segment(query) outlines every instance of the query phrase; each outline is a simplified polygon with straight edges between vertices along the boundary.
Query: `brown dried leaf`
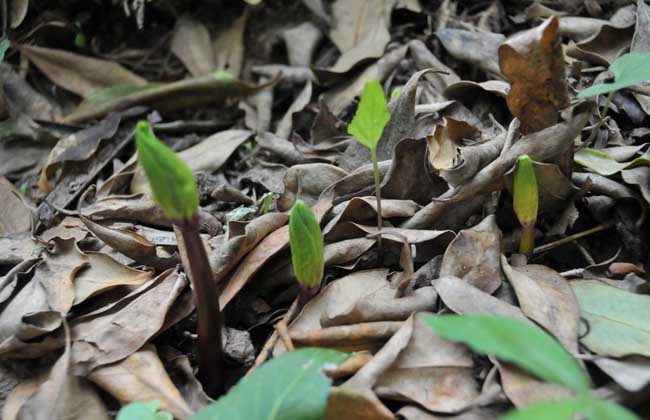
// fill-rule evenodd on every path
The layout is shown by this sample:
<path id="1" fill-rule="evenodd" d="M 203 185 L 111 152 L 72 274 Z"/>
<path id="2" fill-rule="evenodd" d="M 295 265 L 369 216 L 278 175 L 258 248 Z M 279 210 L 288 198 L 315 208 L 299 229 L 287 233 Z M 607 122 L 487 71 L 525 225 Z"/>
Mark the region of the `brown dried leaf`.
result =
<path id="1" fill-rule="evenodd" d="M 88 378 L 113 396 L 123 405 L 136 401 L 147 401 L 156 400 L 161 402 L 161 409 L 169 412 L 178 419 L 186 419 L 194 414 L 170 379 L 157 354 L 154 346 L 147 344 L 141 349 L 120 362 L 100 367 L 89 374 Z"/>
<path id="2" fill-rule="evenodd" d="M 484 292 L 491 294 L 498 289 L 504 278 L 500 265 L 501 241 L 501 233 L 498 227 L 494 216 L 488 216 L 482 222 L 470 229 L 462 230 L 450 244 L 444 255 L 440 272 L 440 277 L 453 276 L 461 278 L 466 282 Z"/>
<path id="3" fill-rule="evenodd" d="M 564 57 L 559 36 L 559 25 L 557 17 L 552 17 L 539 26 L 520 33 L 506 40 L 499 48 L 499 62 L 501 71 L 510 83 L 511 88 L 507 98 L 508 107 L 513 115 L 521 120 L 521 130 L 524 134 L 538 131 L 551 126 L 559 121 L 559 111 L 569 106 L 568 92 L 564 69 Z"/>
<path id="4" fill-rule="evenodd" d="M 426 137 L 428 149 L 428 159 L 434 169 L 439 170 L 451 169 L 454 166 L 458 152 L 458 148 L 463 139 L 472 139 L 476 137 L 480 134 L 479 130 L 465 122 L 450 118 L 443 117 L 441 124 L 436 124 L 431 134 Z"/>
<path id="5" fill-rule="evenodd" d="M 503 255 L 501 261 L 503 270 L 516 292 L 518 301 L 524 313 L 543 327 L 557 338 L 570 353 L 578 353 L 578 335 L 580 312 L 578 302 L 567 280 L 550 268 L 540 265 L 527 265 L 523 267 L 511 268 Z"/>
<path id="6" fill-rule="evenodd" d="M 74 319 L 71 325 L 73 370 L 77 374 L 84 374 L 98 367 L 124 359 L 142 347 L 163 326 L 167 313 L 188 283 L 186 277 L 173 270 L 168 270 L 116 302 L 91 313 Z"/>
<path id="7" fill-rule="evenodd" d="M 16 233 L 29 231 L 32 223 L 31 212 L 10 181 L 3 177 L 0 177 L 0 201 L 3 205 L 0 209 L 0 236 L 7 236 Z"/>
<path id="8" fill-rule="evenodd" d="M 235 77 L 239 77 L 243 63 L 244 57 L 244 35 L 250 8 L 246 7 L 241 16 L 234 20 L 229 27 L 215 35 L 212 45 L 215 57 L 216 71 L 227 71 Z"/>
<path id="9" fill-rule="evenodd" d="M 39 386 L 37 391 L 24 403 L 17 414 L 17 419 L 24 420 L 58 419 L 75 420 L 82 420 L 90 418 L 101 420 L 108 420 L 109 418 L 106 407 L 92 385 L 87 379 L 74 375 L 70 370 L 71 357 L 69 344 L 65 351 L 53 367 L 48 378 Z"/>
<path id="10" fill-rule="evenodd" d="M 341 387 L 332 387 L 329 393 L 325 415 L 325 420 L 363 420 L 367 419 L 380 420 L 393 420 L 395 417 L 388 408 L 386 408 L 373 392 L 369 389 L 365 388 Z"/>
<path id="11" fill-rule="evenodd" d="M 461 344 L 448 341 L 437 336 L 418 314 L 406 322 L 414 324 L 406 346 L 386 371 L 382 373 L 374 387 L 380 397 L 401 401 L 414 402 L 432 411 L 447 413 L 454 413 L 462 410 L 473 404 L 478 396 L 478 385 L 474 379 L 472 355 L 468 348 Z"/>
<path id="12" fill-rule="evenodd" d="M 21 45 L 17 48 L 44 73 L 56 84 L 85 98 L 91 95 L 96 90 L 113 86 L 126 84 L 138 86 L 146 85 L 147 81 L 114 62 L 81 55 L 62 50 L 25 45 Z"/>
<path id="13" fill-rule="evenodd" d="M 202 23 L 187 16 L 182 16 L 177 20 L 173 35 L 170 44 L 170 49 L 173 54 L 176 55 L 189 71 L 190 75 L 196 77 L 208 74 L 216 70 L 216 62 L 208 30 Z"/>

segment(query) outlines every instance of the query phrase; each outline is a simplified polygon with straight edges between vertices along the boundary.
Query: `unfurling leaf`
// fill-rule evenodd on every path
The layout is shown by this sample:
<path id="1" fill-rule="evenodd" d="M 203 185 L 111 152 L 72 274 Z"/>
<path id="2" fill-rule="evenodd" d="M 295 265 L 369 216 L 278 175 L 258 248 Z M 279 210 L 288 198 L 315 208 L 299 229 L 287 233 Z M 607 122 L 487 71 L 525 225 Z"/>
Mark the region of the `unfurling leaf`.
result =
<path id="1" fill-rule="evenodd" d="M 471 315 L 459 316 L 452 315 L 448 316 L 427 316 L 423 318 L 428 325 L 432 327 L 437 334 L 449 340 L 464 343 L 477 352 L 493 355 L 499 359 L 516 364 L 544 380 L 562 385 L 576 392 L 586 392 L 590 387 L 589 381 L 581 368 L 568 352 L 554 339 L 539 328 L 511 318 L 495 316 Z"/>
<path id="2" fill-rule="evenodd" d="M 136 142 L 138 154 L 138 159 L 144 170 L 151 186 L 153 198 L 169 218 L 173 220 L 192 218 L 198 211 L 199 205 L 199 195 L 195 179 L 190 169 L 185 162 L 181 159 L 170 149 L 157 139 L 147 121 L 140 121 L 136 128 Z"/>
<path id="3" fill-rule="evenodd" d="M 612 83 L 605 83 L 592 86 L 580 92 L 578 96 L 582 98 L 590 97 L 605 93 L 610 93 L 633 85 L 646 80 L 650 80 L 650 53 L 633 53 L 624 54 L 610 65 L 609 69 L 615 76 L 615 81 Z"/>
<path id="4" fill-rule="evenodd" d="M 360 142 L 371 150 L 376 148 L 385 126 L 388 122 L 390 118 L 390 113 L 387 106 L 387 102 L 382 87 L 378 81 L 372 81 L 365 84 L 355 116 L 348 127 L 348 133 L 353 136 Z"/>
<path id="5" fill-rule="evenodd" d="M 4 39 L 0 41 L 0 61 L 1 63 L 4 59 L 5 54 L 8 49 L 9 49 L 10 45 L 10 41 L 8 39 Z"/>
<path id="6" fill-rule="evenodd" d="M 514 178 L 513 191 L 513 204 L 514 210 L 519 220 L 522 225 L 534 225 L 537 218 L 538 208 L 538 189 L 536 177 L 532 160 L 526 155 L 522 155 L 517 160 Z"/>
<path id="7" fill-rule="evenodd" d="M 290 218 L 289 227 L 291 255 L 294 272 L 299 282 L 303 286 L 310 287 L 319 286 L 322 279 L 324 268 L 324 243 L 322 233 L 318 222 L 312 210 L 303 202 L 298 200 L 294 206 Z"/>

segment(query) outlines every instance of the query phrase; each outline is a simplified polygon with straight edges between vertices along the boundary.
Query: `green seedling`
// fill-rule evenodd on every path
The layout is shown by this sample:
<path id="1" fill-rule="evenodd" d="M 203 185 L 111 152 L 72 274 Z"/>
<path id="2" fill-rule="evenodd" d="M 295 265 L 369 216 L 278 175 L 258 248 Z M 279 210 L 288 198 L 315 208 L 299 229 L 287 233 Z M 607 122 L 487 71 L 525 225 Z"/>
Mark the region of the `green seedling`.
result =
<path id="1" fill-rule="evenodd" d="M 298 306 L 302 307 L 320 288 L 324 270 L 324 241 L 318 220 L 310 207 L 298 199 L 292 210 L 289 223 L 290 242 L 292 265 L 301 290 L 298 300 Z"/>
<path id="2" fill-rule="evenodd" d="M 524 255 L 531 257 L 533 253 L 535 240 L 535 226 L 538 210 L 538 189 L 536 177 L 532 160 L 526 155 L 522 155 L 517 160 L 514 177 L 513 194 L 513 207 L 516 215 L 522 227 L 519 252 Z"/>
<path id="3" fill-rule="evenodd" d="M 378 81 L 372 81 L 367 83 L 364 87 L 358 107 L 355 115 L 348 127 L 348 133 L 353 136 L 361 143 L 370 149 L 373 167 L 377 205 L 377 223 L 380 234 L 378 238 L 378 243 L 381 248 L 381 231 L 382 227 L 381 204 L 380 177 L 377 154 L 377 146 L 383 132 L 384 128 L 390 119 L 390 114 L 382 87 Z"/>
<path id="4" fill-rule="evenodd" d="M 146 174 L 150 184 L 153 198 L 178 229 L 185 247 L 184 265 L 188 268 L 193 287 L 194 298 L 197 314 L 198 351 L 199 367 L 198 375 L 207 393 L 214 396 L 223 391 L 223 363 L 221 333 L 221 314 L 218 304 L 218 296 L 213 275 L 204 246 L 199 234 L 199 195 L 195 179 L 188 165 L 170 149 L 158 140 L 146 121 L 140 121 L 136 128 L 136 140 L 138 159 Z"/>
<path id="5" fill-rule="evenodd" d="M 4 59 L 6 52 L 9 48 L 10 46 L 10 42 L 9 40 L 5 38 L 0 41 L 0 61 L 1 63 Z"/>
<path id="6" fill-rule="evenodd" d="M 612 83 L 607 83 L 594 85 L 580 92 L 578 97 L 583 98 L 591 97 L 606 93 L 608 94 L 604 110 L 598 123 L 598 127 L 602 124 L 611 104 L 611 102 L 616 91 L 633 85 L 646 80 L 650 80 L 650 53 L 641 53 L 633 52 L 622 55 L 610 65 L 609 71 L 613 73 L 616 80 Z"/>
<path id="7" fill-rule="evenodd" d="M 516 364 L 541 379 L 563 386 L 574 393 L 574 397 L 538 403 L 508 413 L 504 419 L 511 420 L 538 420 L 542 419 L 571 420 L 577 415 L 593 420 L 608 419 L 619 419 L 630 420 L 638 418 L 622 406 L 593 398 L 590 393 L 590 382 L 581 366 L 554 338 L 533 324 L 507 317 L 478 315 L 442 315 L 423 316 L 424 321 L 440 336 L 451 341 L 464 343 L 476 352 L 491 355 L 503 361 Z"/>

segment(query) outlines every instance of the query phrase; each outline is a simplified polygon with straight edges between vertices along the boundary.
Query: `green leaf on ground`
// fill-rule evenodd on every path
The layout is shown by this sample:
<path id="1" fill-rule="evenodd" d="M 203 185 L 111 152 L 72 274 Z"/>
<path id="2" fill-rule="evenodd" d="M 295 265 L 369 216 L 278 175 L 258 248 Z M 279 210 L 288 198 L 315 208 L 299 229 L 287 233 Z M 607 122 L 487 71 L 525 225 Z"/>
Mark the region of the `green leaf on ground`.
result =
<path id="1" fill-rule="evenodd" d="M 4 59 L 6 52 L 9 49 L 10 45 L 10 41 L 6 38 L 0 41 L 0 61 L 1 63 Z"/>
<path id="2" fill-rule="evenodd" d="M 292 264 L 294 272 L 300 284 L 304 286 L 311 287 L 319 286 L 323 277 L 324 267 L 324 241 L 318 220 L 309 206 L 299 199 L 295 204 L 291 213 L 289 225 L 290 243 Z"/>
<path id="3" fill-rule="evenodd" d="M 367 83 L 364 87 L 358 107 L 354 117 L 348 127 L 348 133 L 356 138 L 357 140 L 370 149 L 374 149 L 377 145 L 384 129 L 390 118 L 390 113 L 387 106 L 387 102 L 381 84 L 377 81 L 372 81 Z"/>
<path id="4" fill-rule="evenodd" d="M 600 175 L 609 176 L 617 173 L 622 170 L 629 169 L 640 166 L 650 166 L 650 156 L 646 155 L 640 156 L 629 162 L 619 162 L 615 160 L 606 153 L 600 150 L 589 148 L 584 148 L 575 153 L 574 157 L 574 161 L 579 164 Z"/>
<path id="5" fill-rule="evenodd" d="M 193 173 L 186 163 L 171 150 L 157 139 L 148 122 L 140 121 L 136 128 L 136 142 L 138 154 L 138 160 L 142 166 L 148 178 L 154 200 L 162 209 L 169 218 L 174 220 L 183 219 L 188 219 L 197 214 L 199 206 L 199 193 Z"/>
<path id="6" fill-rule="evenodd" d="M 646 80 L 650 80 L 650 53 L 641 53 L 634 52 L 625 54 L 620 57 L 610 65 L 609 69 L 615 76 L 615 82 L 595 85 L 584 90 L 577 96 L 584 98 L 611 92 L 628 87 Z"/>
<path id="7" fill-rule="evenodd" d="M 619 357 L 634 354 L 650 357 L 650 296 L 633 293 L 595 281 L 580 281 L 571 283 L 580 306 L 581 315 L 590 326 L 586 336 L 581 339 L 582 343 L 597 354 Z"/>
<path id="8" fill-rule="evenodd" d="M 437 334 L 451 341 L 463 342 L 477 352 L 493 355 L 502 360 L 514 363 L 518 365 L 544 380 L 562 385 L 576 392 L 584 392 L 590 388 L 589 381 L 582 369 L 569 353 L 555 339 L 539 328 L 511 318 L 494 316 L 472 315 L 459 316 L 455 315 L 448 316 L 427 316 L 423 318 L 434 330 Z"/>
<path id="9" fill-rule="evenodd" d="M 123 407 L 118 414 L 116 420 L 173 420 L 172 414 L 162 411 L 158 411 L 161 405 L 160 401 L 151 401 L 149 402 L 133 402 Z"/>
<path id="10" fill-rule="evenodd" d="M 334 350 L 310 348 L 306 348 L 291 352 L 268 362 L 244 378 L 223 397 L 200 412 L 191 420 L 232 420 L 236 419 L 257 420 L 285 419 L 300 420 L 319 420 L 323 418 L 330 386 L 332 381 L 320 371 L 327 365 L 335 366 L 346 360 L 348 355 Z"/>
<path id="11" fill-rule="evenodd" d="M 625 408 L 611 402 L 594 399 L 587 397 L 577 397 L 579 398 L 564 399 L 553 401 L 545 401 L 531 405 L 521 409 L 514 410 L 501 419 L 504 420 L 537 420 L 542 419 L 565 420 L 573 420 L 578 414 L 590 420 L 606 420 L 610 419 L 625 420 L 634 420 L 638 418 Z"/>

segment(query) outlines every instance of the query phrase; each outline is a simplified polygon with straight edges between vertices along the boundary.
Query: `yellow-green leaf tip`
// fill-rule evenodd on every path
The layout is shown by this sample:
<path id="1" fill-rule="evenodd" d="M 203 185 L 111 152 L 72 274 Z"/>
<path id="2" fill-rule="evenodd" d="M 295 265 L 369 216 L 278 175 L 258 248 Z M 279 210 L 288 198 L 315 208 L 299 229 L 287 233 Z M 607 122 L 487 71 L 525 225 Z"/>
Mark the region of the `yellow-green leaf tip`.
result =
<path id="1" fill-rule="evenodd" d="M 532 159 L 527 155 L 522 155 L 517 160 L 514 178 L 513 193 L 513 204 L 514 210 L 519 220 L 522 225 L 534 225 L 537 217 L 538 209 L 538 186 Z"/>
<path id="2" fill-rule="evenodd" d="M 169 218 L 173 220 L 188 219 L 197 214 L 199 206 L 199 196 L 196 182 L 191 170 L 184 161 L 177 156 L 174 152 L 157 139 L 148 122 L 142 120 L 137 124 L 135 136 L 139 162 L 144 170 L 149 181 L 154 201 L 158 204 Z"/>
<path id="3" fill-rule="evenodd" d="M 384 128 L 390 119 L 390 113 L 387 106 L 387 102 L 381 84 L 377 81 L 372 81 L 367 83 L 364 87 L 358 107 L 355 115 L 348 127 L 348 133 L 353 136 L 361 143 L 370 149 L 374 149 L 377 145 L 383 132 Z"/>
<path id="4" fill-rule="evenodd" d="M 291 213 L 289 225 L 291 256 L 294 272 L 300 284 L 306 287 L 314 287 L 320 285 L 323 276 L 324 268 L 324 245 L 323 236 L 317 219 L 310 207 L 303 202 L 298 200 L 294 206 Z"/>

